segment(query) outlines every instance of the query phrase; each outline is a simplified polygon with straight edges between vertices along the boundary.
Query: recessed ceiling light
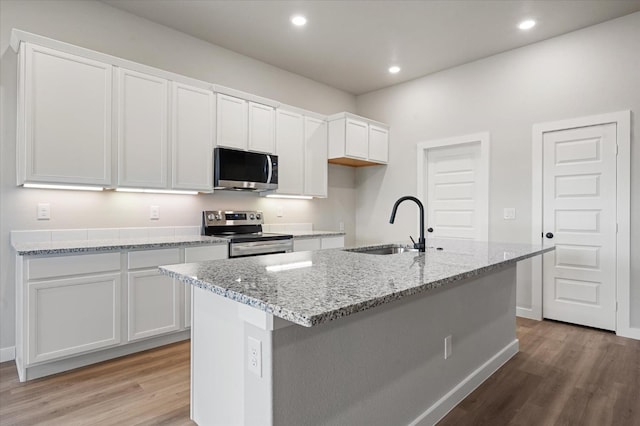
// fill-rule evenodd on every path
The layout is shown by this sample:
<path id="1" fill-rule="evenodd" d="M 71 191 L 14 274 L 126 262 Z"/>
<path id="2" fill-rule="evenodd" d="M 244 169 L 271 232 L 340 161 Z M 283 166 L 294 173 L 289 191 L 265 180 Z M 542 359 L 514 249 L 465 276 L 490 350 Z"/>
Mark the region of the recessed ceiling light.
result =
<path id="1" fill-rule="evenodd" d="M 527 30 L 532 28 L 536 25 L 536 21 L 534 20 L 528 19 L 530 20 L 525 20 L 519 23 L 518 28 L 522 30 Z"/>
<path id="2" fill-rule="evenodd" d="M 389 73 L 395 74 L 397 73 L 402 69 L 398 66 L 392 66 L 388 69 Z"/>
<path id="3" fill-rule="evenodd" d="M 291 22 L 296 26 L 303 26 L 307 23 L 307 19 L 304 16 L 300 15 L 294 15 L 293 17 L 292 15 Z"/>

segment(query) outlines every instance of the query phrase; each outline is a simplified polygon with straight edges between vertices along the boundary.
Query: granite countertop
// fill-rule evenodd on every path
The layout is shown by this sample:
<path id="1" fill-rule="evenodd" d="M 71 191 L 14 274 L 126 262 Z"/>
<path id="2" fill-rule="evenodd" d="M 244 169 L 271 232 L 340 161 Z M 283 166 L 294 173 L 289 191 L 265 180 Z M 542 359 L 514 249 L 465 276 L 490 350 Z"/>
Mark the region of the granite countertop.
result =
<path id="1" fill-rule="evenodd" d="M 327 231 L 317 230 L 315 231 L 300 231 L 286 232 L 292 235 L 294 239 L 316 238 L 323 237 L 345 236 L 347 234 L 342 231 Z"/>
<path id="2" fill-rule="evenodd" d="M 228 244 L 228 239 L 197 235 L 191 236 L 155 237 L 128 238 L 124 238 L 85 240 L 70 240 L 39 242 L 16 242 L 12 243 L 13 247 L 19 255 L 46 255 L 65 254 L 106 251 L 141 249 L 152 249 L 191 246 L 199 246 L 223 244 Z"/>
<path id="3" fill-rule="evenodd" d="M 222 296 L 253 307 L 300 325 L 310 327 L 412 295 L 486 273 L 492 270 L 555 249 L 551 246 L 429 239 L 427 253 L 408 252 L 391 255 L 375 255 L 337 249 L 302 252 L 164 266 L 159 267 L 162 273 Z"/>

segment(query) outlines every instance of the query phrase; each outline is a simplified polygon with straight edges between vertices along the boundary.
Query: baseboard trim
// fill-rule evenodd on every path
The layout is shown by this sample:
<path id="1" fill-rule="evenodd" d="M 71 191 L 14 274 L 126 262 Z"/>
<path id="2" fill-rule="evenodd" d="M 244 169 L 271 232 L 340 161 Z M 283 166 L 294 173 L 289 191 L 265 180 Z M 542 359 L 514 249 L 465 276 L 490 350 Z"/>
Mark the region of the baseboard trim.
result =
<path id="1" fill-rule="evenodd" d="M 542 320 L 534 313 L 533 309 L 528 308 L 516 307 L 516 316 L 535 320 Z"/>
<path id="2" fill-rule="evenodd" d="M 616 330 L 616 335 L 621 337 L 632 338 L 630 339 L 640 340 L 640 328 L 634 328 L 631 327 L 627 328 L 621 328 Z"/>
<path id="3" fill-rule="evenodd" d="M 96 363 L 142 351 L 188 339 L 190 338 L 190 330 L 186 330 L 180 332 L 169 334 L 110 348 L 98 350 L 98 351 L 55 361 L 50 361 L 30 366 L 25 366 L 17 365 L 20 381 L 26 381 L 39 378 Z"/>
<path id="4" fill-rule="evenodd" d="M 0 348 L 0 363 L 15 360 L 15 346 L 10 346 L 12 347 Z"/>
<path id="5" fill-rule="evenodd" d="M 510 359 L 519 352 L 519 340 L 515 339 L 465 378 L 456 386 L 411 423 L 410 426 L 429 426 L 434 425 L 445 416 L 457 405 Z"/>

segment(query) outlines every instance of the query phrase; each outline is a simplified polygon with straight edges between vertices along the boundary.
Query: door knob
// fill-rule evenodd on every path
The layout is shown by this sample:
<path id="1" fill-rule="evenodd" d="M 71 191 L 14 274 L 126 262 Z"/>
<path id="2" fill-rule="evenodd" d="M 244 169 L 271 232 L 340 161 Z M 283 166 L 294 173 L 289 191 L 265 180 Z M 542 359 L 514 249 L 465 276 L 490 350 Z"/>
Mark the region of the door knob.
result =
<path id="1" fill-rule="evenodd" d="M 433 228 L 429 227 L 427 230 L 427 232 L 432 233 L 434 231 Z"/>
<path id="2" fill-rule="evenodd" d="M 546 238 L 551 239 L 554 237 L 553 233 L 549 232 L 545 234 Z"/>

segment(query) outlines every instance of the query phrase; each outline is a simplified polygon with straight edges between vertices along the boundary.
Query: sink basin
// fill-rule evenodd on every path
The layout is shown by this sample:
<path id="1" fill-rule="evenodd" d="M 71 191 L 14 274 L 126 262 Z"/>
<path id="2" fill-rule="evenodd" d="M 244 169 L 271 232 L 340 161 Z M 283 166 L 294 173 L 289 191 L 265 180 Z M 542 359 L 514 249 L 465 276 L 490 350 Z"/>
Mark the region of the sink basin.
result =
<path id="1" fill-rule="evenodd" d="M 398 254 L 406 252 L 412 252 L 417 253 L 418 249 L 413 248 L 409 246 L 401 245 L 385 245 L 383 246 L 365 247 L 361 248 L 347 249 L 343 250 L 346 251 L 366 254 L 381 255 L 385 255 Z"/>

